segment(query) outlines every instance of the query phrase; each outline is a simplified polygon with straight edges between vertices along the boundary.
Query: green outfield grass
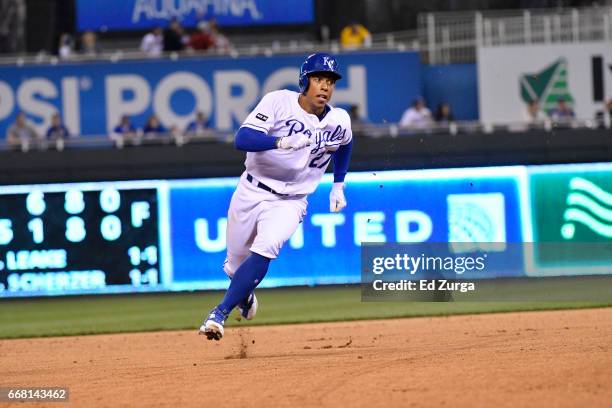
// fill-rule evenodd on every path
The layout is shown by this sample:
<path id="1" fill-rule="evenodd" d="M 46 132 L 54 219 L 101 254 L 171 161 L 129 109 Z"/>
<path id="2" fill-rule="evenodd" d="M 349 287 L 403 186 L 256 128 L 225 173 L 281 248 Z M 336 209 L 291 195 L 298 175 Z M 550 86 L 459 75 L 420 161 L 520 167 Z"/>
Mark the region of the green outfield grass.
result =
<path id="1" fill-rule="evenodd" d="M 203 317 L 222 298 L 222 292 L 202 292 L 196 293 L 156 294 L 24 299 L 12 299 L 0 301 L 0 338 L 13 338 L 127 332 L 187 329 L 197 330 Z M 356 286 L 333 287 L 265 289 L 257 291 L 261 306 L 257 318 L 251 322 L 236 322 L 232 315 L 227 326 L 297 323 L 402 317 L 427 316 L 535 310 L 612 306 L 611 300 L 561 302 L 557 301 L 533 302 L 524 301 L 518 302 L 362 302 L 360 289 Z"/>

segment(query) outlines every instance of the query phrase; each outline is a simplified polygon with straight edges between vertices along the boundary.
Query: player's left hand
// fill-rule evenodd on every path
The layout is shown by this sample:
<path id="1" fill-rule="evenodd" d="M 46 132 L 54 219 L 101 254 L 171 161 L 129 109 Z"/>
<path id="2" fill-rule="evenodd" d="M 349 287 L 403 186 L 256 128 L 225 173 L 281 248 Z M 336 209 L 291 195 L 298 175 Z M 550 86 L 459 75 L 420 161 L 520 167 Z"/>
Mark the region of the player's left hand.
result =
<path id="1" fill-rule="evenodd" d="M 291 150 L 295 151 L 311 145 L 312 142 L 308 136 L 304 134 L 300 134 L 293 136 L 288 136 L 280 137 L 277 141 L 277 148 L 285 150 Z"/>
<path id="2" fill-rule="evenodd" d="M 344 193 L 344 188 L 345 186 L 343 182 L 334 182 L 330 194 L 330 212 L 339 212 L 343 210 L 347 206 L 347 202 Z"/>

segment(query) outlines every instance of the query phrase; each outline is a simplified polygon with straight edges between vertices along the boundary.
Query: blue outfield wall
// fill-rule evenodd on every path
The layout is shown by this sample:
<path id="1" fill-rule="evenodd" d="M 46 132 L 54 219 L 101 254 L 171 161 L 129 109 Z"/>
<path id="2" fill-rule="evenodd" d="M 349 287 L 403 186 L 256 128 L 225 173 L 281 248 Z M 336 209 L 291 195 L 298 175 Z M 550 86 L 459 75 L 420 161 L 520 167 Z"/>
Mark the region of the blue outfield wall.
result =
<path id="1" fill-rule="evenodd" d="M 434 114 L 436 109 L 439 104 L 445 102 L 449 103 L 454 114 L 456 120 L 479 120 L 478 103 L 478 86 L 477 69 L 476 64 L 452 64 L 450 65 L 422 65 L 422 71 L 423 95 L 428 105 Z"/>
<path id="2" fill-rule="evenodd" d="M 612 235 L 612 219 L 606 208 L 612 206 L 612 163 L 590 164 L 526 166 L 349 173 L 347 193 L 348 207 L 341 213 L 330 213 L 328 197 L 332 179 L 327 174 L 316 192 L 309 197 L 308 212 L 295 234 L 285 245 L 261 286 L 311 285 L 360 282 L 362 266 L 360 262 L 361 243 L 439 243 L 462 243 L 448 246 L 461 253 L 484 251 L 489 255 L 487 264 L 496 267 L 469 276 L 475 278 L 564 276 L 598 274 L 612 274 L 612 256 L 608 248 Z M 225 288 L 229 282 L 222 269 L 226 248 L 227 209 L 238 178 L 214 178 L 210 179 L 133 181 L 12 186 L 0 186 L 0 297 L 155 291 L 170 291 Z"/>
<path id="3" fill-rule="evenodd" d="M 308 213 L 294 236 L 284 248 L 282 256 L 273 262 L 270 272 L 263 285 L 345 283 L 359 281 L 359 254 L 361 242 L 446 242 L 456 238 L 452 230 L 465 230 L 482 241 L 522 242 L 518 181 L 515 176 L 521 169 L 506 168 L 490 171 L 488 176 L 479 176 L 478 170 L 404 172 L 358 173 L 349 175 L 350 191 L 347 196 L 351 204 L 340 214 L 330 214 L 328 197 L 331 184 L 330 176 L 309 199 Z M 233 190 L 233 184 L 210 186 L 208 180 L 174 183 L 170 190 L 170 201 L 172 274 L 174 283 L 213 279 L 218 273 L 225 257 L 225 227 L 227 220 L 227 206 Z M 464 223 L 470 214 L 480 220 L 487 220 L 476 229 Z M 513 273 L 519 273 L 521 258 L 518 258 Z"/>

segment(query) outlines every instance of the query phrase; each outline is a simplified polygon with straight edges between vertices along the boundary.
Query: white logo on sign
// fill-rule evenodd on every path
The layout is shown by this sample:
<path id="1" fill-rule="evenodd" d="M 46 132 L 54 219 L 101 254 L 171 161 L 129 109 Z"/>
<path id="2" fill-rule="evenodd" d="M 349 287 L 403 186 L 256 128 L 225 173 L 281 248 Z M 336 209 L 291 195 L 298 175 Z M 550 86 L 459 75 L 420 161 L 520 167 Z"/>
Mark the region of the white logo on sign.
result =
<path id="1" fill-rule="evenodd" d="M 449 233 L 448 239 L 454 252 L 468 252 L 476 250 L 495 251 L 504 251 L 506 247 L 505 212 L 504 197 L 503 193 L 489 193 L 485 194 L 451 194 L 447 196 Z M 493 245 L 483 245 L 483 243 L 493 243 Z"/>

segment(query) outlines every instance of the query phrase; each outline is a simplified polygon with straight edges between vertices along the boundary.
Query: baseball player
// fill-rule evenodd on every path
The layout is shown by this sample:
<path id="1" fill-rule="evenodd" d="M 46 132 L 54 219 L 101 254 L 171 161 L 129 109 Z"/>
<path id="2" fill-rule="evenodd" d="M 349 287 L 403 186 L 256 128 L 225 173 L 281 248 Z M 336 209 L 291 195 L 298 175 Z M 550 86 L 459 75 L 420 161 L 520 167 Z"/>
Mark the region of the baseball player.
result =
<path id="1" fill-rule="evenodd" d="M 232 281 L 221 303 L 208 314 L 199 330 L 210 340 L 220 340 L 224 332 L 224 324 L 233 308 L 238 307 L 241 316 L 249 321 L 256 315 L 258 305 L 254 290 L 266 275 L 271 260 L 277 258 L 281 248 L 296 230 L 306 213 L 308 195 L 315 191 L 329 163 L 333 161 L 334 183 L 330 193 L 330 212 L 340 212 L 347 204 L 344 193 L 344 179 L 347 172 L 352 148 L 352 135 L 350 117 L 345 110 L 329 105 L 337 80 L 341 79 L 336 59 L 329 54 L 317 53 L 307 57 L 301 67 L 299 77 L 299 92 L 281 90 L 268 93 L 248 116 L 236 134 L 235 143 L 236 148 L 247 152 L 244 172 L 232 197 L 228 213 L 227 236 L 227 256 L 223 269 Z"/>

